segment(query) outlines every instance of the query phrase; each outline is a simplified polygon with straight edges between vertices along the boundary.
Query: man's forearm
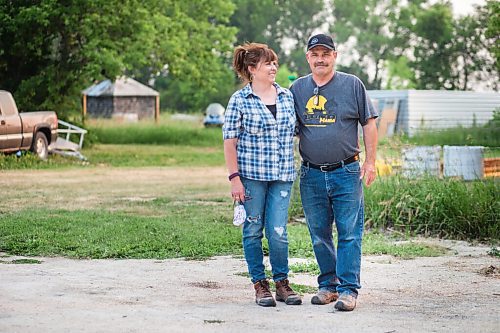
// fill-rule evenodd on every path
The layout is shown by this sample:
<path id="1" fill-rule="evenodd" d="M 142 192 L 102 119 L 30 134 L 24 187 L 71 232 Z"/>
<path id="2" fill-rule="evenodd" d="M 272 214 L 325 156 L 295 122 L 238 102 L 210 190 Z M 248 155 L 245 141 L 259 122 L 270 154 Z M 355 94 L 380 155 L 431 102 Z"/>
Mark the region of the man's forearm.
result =
<path id="1" fill-rule="evenodd" d="M 376 151 L 378 139 L 377 129 L 376 124 L 376 120 L 373 118 L 368 121 L 368 122 L 363 128 L 363 137 L 365 148 L 365 163 L 375 164 L 376 156 Z"/>

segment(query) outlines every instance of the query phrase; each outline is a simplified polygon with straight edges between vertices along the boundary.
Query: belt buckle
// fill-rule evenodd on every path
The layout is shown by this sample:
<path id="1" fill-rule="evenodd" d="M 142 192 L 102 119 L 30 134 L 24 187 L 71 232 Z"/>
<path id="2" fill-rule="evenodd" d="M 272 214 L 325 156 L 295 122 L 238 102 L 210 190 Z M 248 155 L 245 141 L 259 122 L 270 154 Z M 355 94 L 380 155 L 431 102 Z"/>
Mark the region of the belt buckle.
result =
<path id="1" fill-rule="evenodd" d="M 329 171 L 325 169 L 329 167 L 330 166 L 323 165 L 321 166 L 320 167 L 320 171 L 324 172 L 328 172 Z"/>

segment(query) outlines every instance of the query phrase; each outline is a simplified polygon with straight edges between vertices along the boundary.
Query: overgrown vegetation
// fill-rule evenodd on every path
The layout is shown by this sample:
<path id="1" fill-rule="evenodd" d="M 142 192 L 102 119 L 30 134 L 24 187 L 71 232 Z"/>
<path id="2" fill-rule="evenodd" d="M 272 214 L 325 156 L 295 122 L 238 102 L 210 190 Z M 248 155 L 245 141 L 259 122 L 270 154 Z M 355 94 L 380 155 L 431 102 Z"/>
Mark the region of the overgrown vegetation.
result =
<path id="1" fill-rule="evenodd" d="M 371 187 L 365 189 L 365 199 L 367 226 L 378 229 L 392 229 L 411 234 L 418 234 L 461 239 L 478 239 L 496 241 L 500 240 L 500 225 L 499 221 L 500 201 L 500 187 L 497 180 L 492 179 L 470 182 L 452 179 L 425 178 L 412 180 L 400 177 L 379 178 Z"/>
<path id="2" fill-rule="evenodd" d="M 188 122 L 173 122 L 156 124 L 150 123 L 127 124 L 119 126 L 102 126 L 90 127 L 96 137 L 96 142 L 104 144 L 137 144 L 160 145 L 178 145 L 204 147 L 218 147 L 222 146 L 222 132 L 220 128 L 203 128 L 199 123 L 191 124 Z"/>
<path id="3" fill-rule="evenodd" d="M 230 207 L 220 198 L 211 198 L 217 205 L 197 207 L 193 202 L 183 202 L 177 206 L 161 200 L 151 203 L 156 209 L 143 215 L 143 207 L 124 212 L 114 207 L 113 211 L 90 211 L 42 210 L 30 207 L 28 203 L 17 210 L 0 215 L 0 249 L 15 253 L 52 255 L 57 254 L 79 257 L 146 257 L 155 255 L 161 257 L 183 256 L 188 257 L 205 257 L 217 254 L 241 254 L 240 235 L 236 228 L 229 228 L 231 215 Z M 396 231 L 408 236 L 419 234 L 459 239 L 478 239 L 497 245 L 500 238 L 499 210 L 500 187 L 497 179 L 466 182 L 460 180 L 431 178 L 413 179 L 391 176 L 378 178 L 372 186 L 365 189 L 366 217 L 367 229 Z M 21 155 L 0 155 L 0 170 L 15 169 L 36 169 L 98 167 L 195 166 L 224 166 L 221 129 L 217 128 L 204 129 L 199 121 L 174 121 L 166 115 L 160 123 L 118 124 L 103 122 L 90 124 L 98 143 L 83 150 L 88 162 L 52 155 L 48 161 L 41 161 L 28 152 Z M 428 255 L 428 248 L 412 244 L 408 253 L 403 243 L 394 248 L 394 243 L 370 233 L 365 236 L 364 253 L 389 253 L 397 256 Z M 290 255 L 296 257 L 313 257 L 308 231 L 304 224 L 292 223 L 290 227 Z M 289 212 L 292 221 L 304 220 L 297 181 L 293 188 L 294 194 Z M 381 146 L 381 155 L 391 158 L 396 157 L 401 143 L 395 139 Z M 494 120 L 487 125 L 498 134 L 499 116 L 496 112 Z M 162 211 L 157 210 L 163 202 Z M 462 129 L 454 129 L 458 134 Z M 165 247 L 165 242 L 173 245 Z"/>
<path id="4" fill-rule="evenodd" d="M 423 130 L 419 132 L 414 136 L 410 138 L 406 138 L 406 142 L 417 145 L 469 145 L 496 148 L 500 147 L 500 111 L 498 108 L 493 115 L 493 119 L 483 126 L 461 127 L 461 126 L 452 128 L 436 130 Z"/>
<path id="5" fill-rule="evenodd" d="M 92 148 L 83 152 L 92 165 L 105 165 L 109 166 L 120 167 L 173 166 L 211 166 L 222 165 L 224 162 L 223 149 L 221 144 L 213 147 L 197 147 L 181 145 L 108 145 L 96 145 Z"/>
<path id="6" fill-rule="evenodd" d="M 231 204 L 217 203 L 218 209 L 213 209 L 214 205 L 202 205 L 187 201 L 176 202 L 160 199 L 152 202 L 136 203 L 126 211 L 74 210 L 27 209 L 0 215 L 0 250 L 16 255 L 43 256 L 59 255 L 78 258 L 172 258 L 176 257 L 197 258 L 204 258 L 216 255 L 242 255 L 241 230 L 231 225 Z M 409 242 L 403 245 L 384 235 L 368 233 L 364 239 L 363 250 L 365 254 L 390 254 L 401 257 L 430 256 L 439 255 L 443 250 L 427 244 Z M 309 234 L 305 225 L 293 223 L 289 227 L 290 253 L 291 257 L 314 258 Z M 267 243 L 264 239 L 264 252 L 268 253 Z"/>
<path id="7" fill-rule="evenodd" d="M 74 166 L 81 166 L 87 164 L 83 162 L 75 159 L 70 159 L 59 156 L 52 155 L 49 159 L 45 161 L 41 160 L 35 155 L 30 152 L 22 152 L 20 157 L 15 154 L 7 154 L 9 155 L 0 154 L 0 170 L 25 169 L 52 169 L 69 167 Z"/>

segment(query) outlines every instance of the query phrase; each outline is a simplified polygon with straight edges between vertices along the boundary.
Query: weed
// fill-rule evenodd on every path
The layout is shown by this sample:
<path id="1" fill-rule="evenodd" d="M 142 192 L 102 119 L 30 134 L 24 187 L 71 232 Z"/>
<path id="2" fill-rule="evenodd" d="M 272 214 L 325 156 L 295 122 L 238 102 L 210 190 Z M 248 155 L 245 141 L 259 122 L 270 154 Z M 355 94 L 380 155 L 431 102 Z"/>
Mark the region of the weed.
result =
<path id="1" fill-rule="evenodd" d="M 497 247 L 493 247 L 488 251 L 488 255 L 495 257 L 496 257 L 500 258 L 500 251 Z"/>
<path id="2" fill-rule="evenodd" d="M 6 261 L 0 260 L 0 263 L 9 264 L 40 264 L 43 262 L 35 259 L 28 259 L 24 258 L 22 259 L 15 259 L 10 261 Z"/>
<path id="3" fill-rule="evenodd" d="M 309 261 L 305 263 L 298 263 L 290 265 L 290 270 L 295 273 L 306 273 L 312 275 L 319 275 L 320 273 L 319 267 L 315 261 Z"/>

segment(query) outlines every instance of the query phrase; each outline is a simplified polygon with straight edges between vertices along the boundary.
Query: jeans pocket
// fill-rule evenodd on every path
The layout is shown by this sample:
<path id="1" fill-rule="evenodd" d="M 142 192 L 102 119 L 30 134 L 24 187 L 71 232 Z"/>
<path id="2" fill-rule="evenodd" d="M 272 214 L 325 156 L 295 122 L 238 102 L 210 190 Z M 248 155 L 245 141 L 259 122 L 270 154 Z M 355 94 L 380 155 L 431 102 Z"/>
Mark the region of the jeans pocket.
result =
<path id="1" fill-rule="evenodd" d="M 300 178 L 303 179 L 307 174 L 309 170 L 309 168 L 303 165 L 301 165 L 300 170 Z"/>
<path id="2" fill-rule="evenodd" d="M 355 174 L 360 173 L 360 163 L 358 162 L 354 162 L 349 164 L 348 164 L 344 166 L 346 172 L 348 173 Z"/>

